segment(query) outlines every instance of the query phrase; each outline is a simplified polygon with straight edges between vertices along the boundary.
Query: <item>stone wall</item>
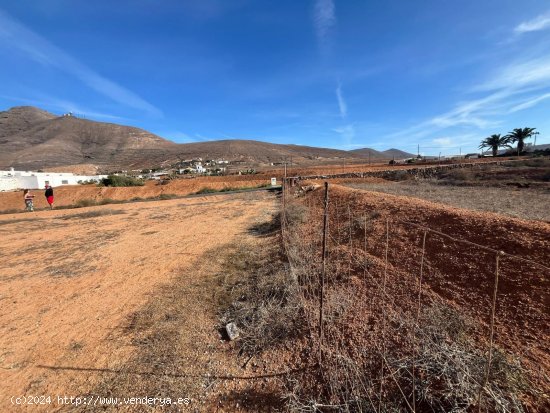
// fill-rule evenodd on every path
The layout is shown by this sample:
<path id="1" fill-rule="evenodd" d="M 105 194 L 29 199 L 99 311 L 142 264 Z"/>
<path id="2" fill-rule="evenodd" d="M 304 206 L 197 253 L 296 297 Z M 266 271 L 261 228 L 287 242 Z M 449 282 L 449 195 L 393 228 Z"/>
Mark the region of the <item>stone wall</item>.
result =
<path id="1" fill-rule="evenodd" d="M 441 172 L 459 168 L 472 168 L 477 166 L 492 165 L 499 165 L 512 162 L 517 162 L 517 160 L 503 160 L 497 161 L 471 163 L 462 163 L 441 165 L 414 167 L 406 169 L 395 167 L 397 169 L 389 169 L 378 171 L 357 172 L 343 173 L 339 174 L 321 175 L 302 176 L 292 177 L 291 179 L 296 181 L 314 179 L 347 178 L 360 178 L 373 177 L 380 178 L 391 181 L 400 181 L 406 179 L 410 176 L 416 179 L 421 179 L 430 178 L 436 176 Z"/>

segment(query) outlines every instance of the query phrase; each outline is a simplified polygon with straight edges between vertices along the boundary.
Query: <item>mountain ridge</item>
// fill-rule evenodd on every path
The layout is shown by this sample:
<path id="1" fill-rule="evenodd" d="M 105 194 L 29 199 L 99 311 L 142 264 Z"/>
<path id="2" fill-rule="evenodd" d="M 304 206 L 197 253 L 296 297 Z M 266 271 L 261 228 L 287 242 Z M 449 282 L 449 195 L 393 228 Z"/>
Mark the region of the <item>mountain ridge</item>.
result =
<path id="1" fill-rule="evenodd" d="M 293 163 L 304 164 L 318 162 L 340 162 L 345 159 L 351 161 L 367 160 L 369 151 L 373 160 L 391 159 L 390 155 L 367 148 L 350 151 L 292 144 L 280 144 L 251 140 L 232 140 L 228 139 L 212 141 L 187 143 L 177 143 L 136 127 L 83 119 L 70 115 L 59 116 L 32 106 L 19 106 L 0 113 L 0 169 L 12 167 L 25 170 L 62 167 L 68 165 L 95 164 L 105 169 L 136 169 L 167 165 L 181 160 L 195 158 L 219 158 L 253 164 L 267 164 L 281 162 L 292 157 Z"/>

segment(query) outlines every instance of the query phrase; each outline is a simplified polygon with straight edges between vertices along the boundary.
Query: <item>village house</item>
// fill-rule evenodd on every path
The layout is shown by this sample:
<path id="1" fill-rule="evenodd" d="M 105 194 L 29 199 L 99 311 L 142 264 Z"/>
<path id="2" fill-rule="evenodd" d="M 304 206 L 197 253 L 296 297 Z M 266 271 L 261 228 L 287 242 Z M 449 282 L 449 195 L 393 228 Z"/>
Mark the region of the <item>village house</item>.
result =
<path id="1" fill-rule="evenodd" d="M 76 175 L 72 173 L 46 172 L 22 171 L 17 171 L 12 168 L 7 171 L 0 171 L 0 191 L 7 191 L 21 189 L 39 189 L 44 188 L 46 184 L 56 187 L 66 185 L 76 185 L 80 183 L 93 181 L 100 182 L 102 178 L 107 178 L 107 175 Z"/>

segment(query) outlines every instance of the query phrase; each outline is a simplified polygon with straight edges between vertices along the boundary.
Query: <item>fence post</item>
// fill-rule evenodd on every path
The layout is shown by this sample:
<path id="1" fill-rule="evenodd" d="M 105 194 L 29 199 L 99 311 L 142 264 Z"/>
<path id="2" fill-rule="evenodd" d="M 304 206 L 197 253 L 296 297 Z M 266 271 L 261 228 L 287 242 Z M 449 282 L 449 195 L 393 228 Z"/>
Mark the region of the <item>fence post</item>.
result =
<path id="1" fill-rule="evenodd" d="M 416 413 L 416 404 L 415 373 L 415 367 L 417 351 L 416 338 L 416 332 L 415 330 L 419 321 L 421 309 L 421 296 L 422 288 L 423 274 L 425 251 L 426 240 L 427 234 L 427 230 L 424 230 L 423 234 L 422 247 L 421 261 L 420 266 L 419 285 L 418 289 L 417 310 L 416 319 L 413 325 L 413 351 L 412 374 L 412 402 L 413 412 Z"/>
<path id="2" fill-rule="evenodd" d="M 282 181 L 282 213 L 281 220 L 282 220 L 281 224 L 282 232 L 286 231 L 285 225 L 286 227 L 286 193 L 285 195 L 286 189 L 286 177 L 284 177 Z"/>
<path id="3" fill-rule="evenodd" d="M 382 323 L 382 361 L 381 366 L 380 389 L 380 396 L 379 413 L 382 411 L 383 383 L 384 385 L 384 367 L 386 347 L 385 338 L 386 311 L 386 305 L 385 294 L 387 274 L 388 261 L 389 243 L 389 217 L 386 220 L 386 234 L 385 257 L 385 261 L 383 281 L 382 294 L 382 298 L 383 302 L 382 309 L 383 314 Z"/>
<path id="4" fill-rule="evenodd" d="M 319 365 L 322 366 L 323 352 L 322 348 L 323 340 L 323 318 L 324 296 L 324 286 L 326 267 L 326 249 L 327 241 L 328 219 L 328 197 L 329 189 L 328 182 L 325 182 L 324 205 L 323 230 L 322 247 L 322 265 L 320 277 L 320 293 L 319 316 Z"/>
<path id="5" fill-rule="evenodd" d="M 494 326 L 496 307 L 497 296 L 499 276 L 499 260 L 502 253 L 501 251 L 496 252 L 495 265 L 495 273 L 493 294 L 492 301 L 491 314 L 490 325 L 489 348 L 488 358 L 487 360 L 483 385 L 480 388 L 478 399 L 478 413 L 481 412 L 481 406 L 482 396 L 483 390 L 487 384 L 489 380 L 490 370 L 492 359 L 493 342 L 494 332 Z"/>

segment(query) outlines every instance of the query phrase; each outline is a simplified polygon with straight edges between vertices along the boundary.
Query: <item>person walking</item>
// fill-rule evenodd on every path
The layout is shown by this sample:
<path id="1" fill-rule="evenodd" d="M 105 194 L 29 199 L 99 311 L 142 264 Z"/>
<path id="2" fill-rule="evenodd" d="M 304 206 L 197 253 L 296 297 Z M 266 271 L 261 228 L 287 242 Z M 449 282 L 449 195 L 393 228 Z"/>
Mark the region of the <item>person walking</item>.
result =
<path id="1" fill-rule="evenodd" d="M 54 197 L 53 187 L 48 184 L 46 184 L 45 187 L 45 195 L 48 205 L 49 203 L 50 209 L 53 209 Z"/>
<path id="2" fill-rule="evenodd" d="M 25 206 L 27 211 L 32 212 L 34 211 L 34 207 L 33 202 L 34 195 L 32 194 L 31 193 L 29 189 L 25 189 L 24 192 L 24 196 Z"/>

